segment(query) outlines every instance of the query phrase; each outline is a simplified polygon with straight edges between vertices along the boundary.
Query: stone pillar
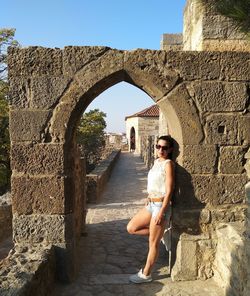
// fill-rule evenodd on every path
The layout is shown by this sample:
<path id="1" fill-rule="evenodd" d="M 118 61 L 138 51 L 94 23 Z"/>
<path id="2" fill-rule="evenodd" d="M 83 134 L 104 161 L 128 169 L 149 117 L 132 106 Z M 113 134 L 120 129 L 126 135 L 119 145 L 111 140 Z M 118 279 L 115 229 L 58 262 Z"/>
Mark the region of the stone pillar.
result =
<path id="1" fill-rule="evenodd" d="M 75 253 L 79 229 L 76 225 L 78 214 L 76 208 L 79 204 L 77 196 L 78 192 L 75 169 L 75 156 L 71 149 L 65 145 L 64 139 L 57 139 L 53 141 L 49 129 L 48 123 L 53 115 L 54 106 L 67 87 L 70 79 L 63 71 L 62 51 L 58 49 L 47 49 L 39 47 L 33 47 L 28 49 L 10 49 L 8 58 L 10 87 L 10 128 L 11 150 L 11 161 L 12 175 L 11 179 L 13 220 L 13 239 L 15 244 L 28 245 L 55 246 L 58 278 L 65 281 L 70 281 L 75 275 L 76 258 Z"/>
<path id="2" fill-rule="evenodd" d="M 183 50 L 216 51 L 250 51 L 250 43 L 244 34 L 237 30 L 232 20 L 218 13 L 208 5 L 203 4 L 206 1 L 188 0 L 185 7 L 184 16 L 183 39 Z M 211 2 L 215 0 L 210 0 L 206 2 Z"/>

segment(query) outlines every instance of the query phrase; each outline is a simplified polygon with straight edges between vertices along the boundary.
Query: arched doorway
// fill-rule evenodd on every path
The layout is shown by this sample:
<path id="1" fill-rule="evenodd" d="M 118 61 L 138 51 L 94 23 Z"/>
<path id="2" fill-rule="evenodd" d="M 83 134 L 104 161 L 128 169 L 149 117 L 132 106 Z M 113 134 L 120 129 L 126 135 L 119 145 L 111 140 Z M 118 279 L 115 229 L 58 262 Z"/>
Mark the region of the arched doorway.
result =
<path id="1" fill-rule="evenodd" d="M 130 130 L 130 141 L 129 150 L 130 152 L 134 152 L 136 148 L 136 136 L 135 129 L 133 126 Z"/>
<path id="2" fill-rule="evenodd" d="M 235 148 L 240 149 L 248 143 L 247 116 L 238 109 L 247 104 L 241 102 L 228 109 L 226 102 L 231 92 L 227 91 L 222 100 L 213 100 L 213 87 L 247 91 L 245 86 L 240 88 L 248 79 L 245 63 L 248 54 L 238 53 L 207 53 L 173 52 L 146 50 L 123 51 L 102 47 L 67 47 L 63 50 L 32 47 L 23 49 L 11 49 L 9 53 L 9 71 L 11 99 L 10 127 L 12 167 L 13 230 L 15 243 L 36 244 L 46 243 L 56 246 L 57 262 L 64 280 L 70 279 L 74 274 L 77 261 L 77 241 L 80 235 L 82 220 L 82 206 L 84 202 L 81 193 L 84 186 L 75 137 L 76 128 L 81 115 L 92 101 L 103 91 L 121 81 L 127 82 L 146 92 L 167 116 L 170 133 L 179 145 L 178 165 L 182 167 L 177 172 L 176 186 L 178 189 L 175 208 L 179 215 L 176 221 L 180 229 L 188 233 L 201 223 L 208 232 L 212 233 L 214 225 L 214 205 L 230 205 L 227 209 L 221 209 L 222 213 L 233 212 L 235 200 L 243 214 L 244 190 L 234 184 L 246 184 L 246 178 L 241 165 L 236 173 L 227 169 L 226 155 Z M 231 82 L 236 80 L 232 68 L 239 69 L 239 79 L 234 86 Z M 201 216 L 201 204 L 211 207 Z M 244 101 L 245 95 L 238 95 L 238 100 Z M 230 69 L 224 65 L 235 63 Z M 237 123 L 237 129 L 233 129 L 235 119 Z M 195 252 L 197 245 L 194 240 L 193 244 Z M 232 113 L 224 113 L 224 109 Z M 32 66 L 29 60 L 32 56 Z"/>
<path id="3" fill-rule="evenodd" d="M 76 242 L 80 234 L 80 231 L 82 218 L 80 213 L 82 197 L 79 188 L 83 188 L 84 186 L 80 171 L 79 156 L 75 139 L 75 133 L 78 122 L 81 115 L 88 106 L 100 93 L 118 83 L 124 81 L 133 85 L 146 92 L 156 103 L 160 105 L 162 112 L 166 114 L 169 119 L 169 125 L 172 135 L 179 144 L 180 153 L 178 160 L 181 165 L 182 161 L 182 152 L 184 144 L 197 144 L 202 140 L 203 134 L 199 118 L 194 107 L 187 102 L 189 95 L 184 84 L 179 82 L 177 73 L 170 68 L 166 68 L 162 78 L 160 68 L 165 67 L 164 52 L 158 55 L 157 51 L 148 51 L 146 56 L 142 58 L 140 50 L 129 53 L 110 49 L 88 65 L 76 71 L 67 89 L 54 109 L 48 124 L 48 128 L 44 130 L 47 138 L 54 142 L 63 142 L 64 160 L 68 170 L 68 178 L 73 181 L 75 190 L 73 195 L 65 196 L 65 201 L 73 198 L 74 202 L 73 210 L 75 223 L 79 227 L 74 229 Z M 189 120 L 190 124 L 185 123 L 187 117 Z M 145 67 L 149 67 L 149 71 L 145 71 Z M 184 113 L 186 117 L 182 117 Z"/>

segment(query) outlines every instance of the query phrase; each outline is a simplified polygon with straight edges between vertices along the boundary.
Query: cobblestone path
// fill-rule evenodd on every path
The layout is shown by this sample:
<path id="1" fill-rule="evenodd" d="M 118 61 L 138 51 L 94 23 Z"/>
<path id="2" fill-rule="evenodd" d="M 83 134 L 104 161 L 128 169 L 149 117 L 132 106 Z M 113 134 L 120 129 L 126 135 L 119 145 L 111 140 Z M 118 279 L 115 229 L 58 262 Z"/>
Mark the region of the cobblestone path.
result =
<path id="1" fill-rule="evenodd" d="M 103 195 L 101 203 L 94 205 L 88 207 L 86 231 L 88 235 L 82 238 L 80 243 L 81 253 L 79 258 L 81 266 L 78 276 L 72 284 L 65 285 L 57 284 L 53 295 L 68 296 L 107 296 L 111 295 L 134 296 L 139 296 L 143 295 L 150 296 L 157 295 L 180 296 L 219 296 L 223 295 L 221 291 L 212 280 L 203 281 L 181 282 L 172 282 L 168 270 L 168 256 L 163 246 L 161 246 L 160 255 L 154 269 L 153 275 L 154 281 L 150 283 L 137 285 L 128 282 L 129 275 L 136 272 L 142 267 L 147 255 L 147 238 L 129 235 L 126 230 L 126 225 L 131 217 L 143 206 L 144 199 L 146 196 L 146 186 L 147 170 L 139 157 L 133 154 L 125 152 L 121 154 L 120 158 L 115 167 L 109 182 Z"/>

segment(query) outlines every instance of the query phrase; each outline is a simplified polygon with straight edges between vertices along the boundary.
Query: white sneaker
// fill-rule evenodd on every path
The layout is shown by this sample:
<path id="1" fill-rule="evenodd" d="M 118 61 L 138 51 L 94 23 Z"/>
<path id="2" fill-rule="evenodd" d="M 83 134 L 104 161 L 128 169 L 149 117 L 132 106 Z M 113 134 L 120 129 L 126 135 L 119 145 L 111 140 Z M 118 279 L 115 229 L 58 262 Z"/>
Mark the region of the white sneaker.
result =
<path id="1" fill-rule="evenodd" d="M 146 275 L 143 274 L 142 269 L 137 273 L 135 274 L 130 276 L 129 279 L 131 282 L 136 283 L 142 283 L 151 282 L 152 280 L 152 279 L 151 275 L 146 276 Z"/>

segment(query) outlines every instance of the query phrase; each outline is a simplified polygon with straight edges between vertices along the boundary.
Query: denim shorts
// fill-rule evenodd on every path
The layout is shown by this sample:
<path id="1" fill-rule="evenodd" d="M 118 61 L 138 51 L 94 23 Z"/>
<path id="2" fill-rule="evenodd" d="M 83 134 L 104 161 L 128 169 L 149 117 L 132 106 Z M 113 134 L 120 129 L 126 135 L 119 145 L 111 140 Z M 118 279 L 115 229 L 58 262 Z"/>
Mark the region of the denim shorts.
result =
<path id="1" fill-rule="evenodd" d="M 160 210 L 162 206 L 162 202 L 149 202 L 147 206 L 146 204 L 146 209 L 151 213 L 153 218 L 157 218 L 156 217 Z M 168 206 L 166 213 L 165 211 L 164 219 L 168 221 L 170 220 L 171 214 L 171 206 Z"/>

